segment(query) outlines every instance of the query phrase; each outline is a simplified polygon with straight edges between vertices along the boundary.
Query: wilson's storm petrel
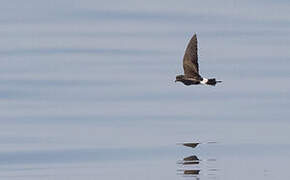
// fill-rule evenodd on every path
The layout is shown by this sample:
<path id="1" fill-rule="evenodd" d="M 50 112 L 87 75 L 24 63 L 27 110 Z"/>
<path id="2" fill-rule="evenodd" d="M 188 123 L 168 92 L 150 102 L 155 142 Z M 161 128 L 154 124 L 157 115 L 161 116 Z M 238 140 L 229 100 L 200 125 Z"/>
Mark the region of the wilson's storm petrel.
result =
<path id="1" fill-rule="evenodd" d="M 183 63 L 184 75 L 177 75 L 176 78 L 175 82 L 179 81 L 188 86 L 189 85 L 205 84 L 214 86 L 218 83 L 222 82 L 223 81 L 218 81 L 214 78 L 209 79 L 203 78 L 200 76 L 199 71 L 197 48 L 197 38 L 196 34 L 194 34 L 187 46 L 183 59 Z"/>

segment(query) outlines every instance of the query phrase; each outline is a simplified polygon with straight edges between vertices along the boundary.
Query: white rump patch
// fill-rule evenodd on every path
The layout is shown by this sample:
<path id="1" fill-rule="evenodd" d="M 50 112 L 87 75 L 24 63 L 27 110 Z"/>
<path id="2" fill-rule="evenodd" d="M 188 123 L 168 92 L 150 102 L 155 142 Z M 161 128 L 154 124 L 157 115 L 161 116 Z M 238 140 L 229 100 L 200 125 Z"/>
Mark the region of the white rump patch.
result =
<path id="1" fill-rule="evenodd" d="M 206 84 L 208 81 L 209 80 L 205 78 L 204 77 L 202 81 L 199 82 L 202 84 Z"/>

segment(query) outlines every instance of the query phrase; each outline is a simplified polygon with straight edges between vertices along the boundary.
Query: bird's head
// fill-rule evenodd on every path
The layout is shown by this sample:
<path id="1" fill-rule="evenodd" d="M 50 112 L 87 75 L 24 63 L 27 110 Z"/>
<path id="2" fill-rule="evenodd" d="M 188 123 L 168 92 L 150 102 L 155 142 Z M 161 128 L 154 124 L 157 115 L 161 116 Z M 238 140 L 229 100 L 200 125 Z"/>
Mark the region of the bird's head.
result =
<path id="1" fill-rule="evenodd" d="M 182 82 L 183 78 L 184 80 L 184 75 L 177 75 L 176 78 L 175 82 L 180 81 Z"/>

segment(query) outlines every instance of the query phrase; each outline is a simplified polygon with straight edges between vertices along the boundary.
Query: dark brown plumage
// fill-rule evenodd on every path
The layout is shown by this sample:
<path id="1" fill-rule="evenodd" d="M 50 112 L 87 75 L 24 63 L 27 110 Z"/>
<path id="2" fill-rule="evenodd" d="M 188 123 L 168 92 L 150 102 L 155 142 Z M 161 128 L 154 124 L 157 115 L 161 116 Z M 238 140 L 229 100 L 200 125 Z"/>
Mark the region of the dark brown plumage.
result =
<path id="1" fill-rule="evenodd" d="M 197 37 L 195 33 L 194 35 L 191 39 L 187 46 L 183 59 L 183 66 L 185 77 L 189 77 L 194 78 L 198 80 L 202 80 L 201 76 L 199 74 L 198 56 L 197 41 Z"/>
<path id="2" fill-rule="evenodd" d="M 214 78 L 210 79 L 202 78 L 200 74 L 199 73 L 198 54 L 198 45 L 197 36 L 195 33 L 189 42 L 185 51 L 185 53 L 183 59 L 183 63 L 184 75 L 180 75 L 176 76 L 176 78 L 175 82 L 179 81 L 186 85 L 191 85 L 202 84 L 213 85 L 213 86 L 222 81 L 216 81 L 216 79 Z"/>

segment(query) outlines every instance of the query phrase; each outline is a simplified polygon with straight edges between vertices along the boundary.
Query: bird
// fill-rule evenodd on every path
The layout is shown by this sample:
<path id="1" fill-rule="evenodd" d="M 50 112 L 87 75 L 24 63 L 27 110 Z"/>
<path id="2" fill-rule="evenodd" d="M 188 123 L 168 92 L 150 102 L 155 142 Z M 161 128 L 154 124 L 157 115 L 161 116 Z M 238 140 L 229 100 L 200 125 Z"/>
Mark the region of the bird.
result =
<path id="1" fill-rule="evenodd" d="M 214 86 L 218 83 L 220 83 L 223 81 L 218 81 L 214 78 L 210 78 L 208 79 L 201 77 L 201 75 L 199 73 L 198 54 L 198 48 L 197 43 L 198 45 L 197 37 L 196 33 L 195 33 L 189 42 L 185 51 L 185 53 L 183 57 L 183 63 L 184 75 L 177 75 L 176 78 L 175 82 L 181 82 L 185 85 L 189 86 L 190 85 L 196 85 L 201 84 Z"/>

